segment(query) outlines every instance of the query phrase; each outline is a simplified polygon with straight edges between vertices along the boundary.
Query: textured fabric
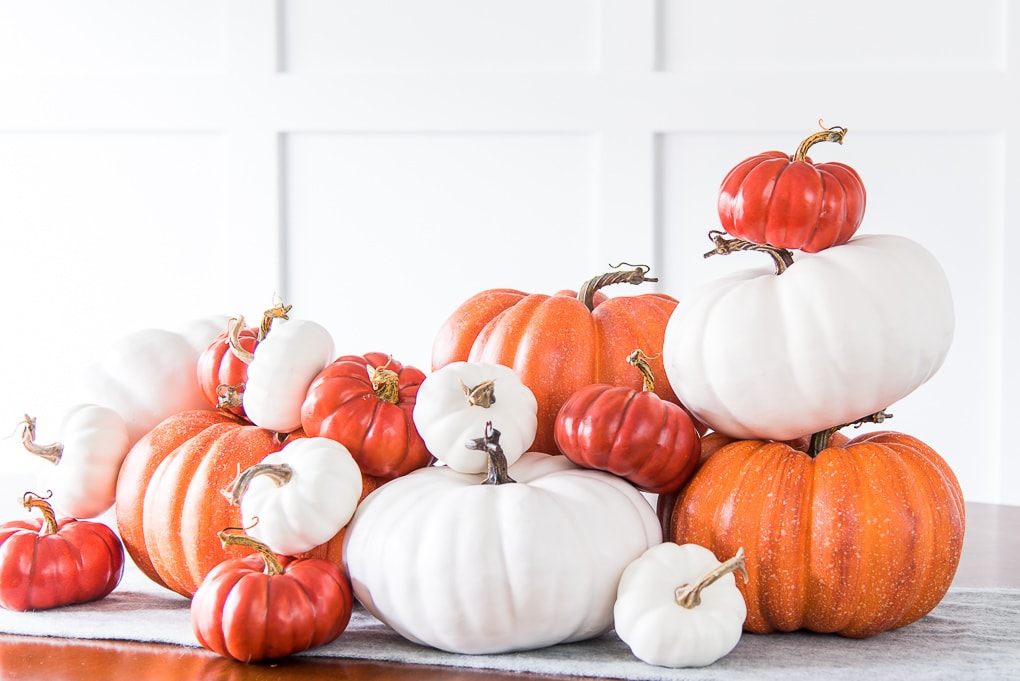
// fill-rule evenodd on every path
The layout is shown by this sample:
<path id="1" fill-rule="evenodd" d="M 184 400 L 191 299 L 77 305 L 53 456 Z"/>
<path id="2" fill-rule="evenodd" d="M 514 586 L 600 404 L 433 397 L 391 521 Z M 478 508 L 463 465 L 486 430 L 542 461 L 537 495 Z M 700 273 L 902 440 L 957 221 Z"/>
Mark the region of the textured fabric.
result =
<path id="1" fill-rule="evenodd" d="M 930 680 L 1020 679 L 1020 589 L 952 589 L 940 605 L 925 618 L 909 626 L 860 641 L 805 632 L 767 635 L 744 634 L 734 651 L 709 667 L 692 669 L 667 669 L 647 665 L 633 656 L 625 644 L 612 633 L 590 641 L 513 654 L 472 656 L 450 654 L 409 643 L 358 607 L 348 628 L 338 640 L 302 654 L 311 655 L 620 679 L 760 680 L 866 679 L 870 681 L 911 678 Z M 75 638 L 127 640 L 198 646 L 190 627 L 189 601 L 151 583 L 133 567 L 115 592 L 102 601 L 35 613 L 0 611 L 0 632 Z"/>

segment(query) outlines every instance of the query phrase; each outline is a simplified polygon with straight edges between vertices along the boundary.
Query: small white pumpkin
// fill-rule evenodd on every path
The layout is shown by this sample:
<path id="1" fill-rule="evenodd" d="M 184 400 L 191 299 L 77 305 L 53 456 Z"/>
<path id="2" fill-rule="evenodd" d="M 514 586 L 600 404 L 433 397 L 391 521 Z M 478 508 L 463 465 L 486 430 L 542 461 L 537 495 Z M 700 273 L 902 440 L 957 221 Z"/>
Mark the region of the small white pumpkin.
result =
<path id="1" fill-rule="evenodd" d="M 664 334 L 663 359 L 668 381 L 682 404 L 711 429 L 737 439 L 795 439 L 881 411 L 914 391 L 937 372 L 947 355 L 954 333 L 954 306 L 947 276 L 934 256 L 918 243 L 897 235 L 867 235 L 813 254 L 802 254 L 779 275 L 776 268 L 750 268 L 711 282 L 686 294 L 671 315 Z M 718 253 L 727 250 L 717 242 Z"/>
<path id="2" fill-rule="evenodd" d="M 664 542 L 649 549 L 626 568 L 620 580 L 614 611 L 616 633 L 630 648 L 636 657 L 650 664 L 665 667 L 697 667 L 709 665 L 731 652 L 740 639 L 746 614 L 746 604 L 732 573 L 739 570 L 746 576 L 742 550 L 732 559 L 721 564 L 709 549 L 695 544 L 678 545 L 672 542 Z"/>
<path id="3" fill-rule="evenodd" d="M 60 513 L 80 519 L 95 518 L 113 506 L 119 469 L 129 449 L 128 429 L 123 418 L 112 409 L 92 404 L 79 404 L 71 407 L 66 413 L 59 428 L 59 441 L 46 445 L 36 443 L 36 420 L 27 414 L 23 423 L 22 443 L 27 451 L 49 462 L 40 475 L 42 489 L 52 492 L 51 505 Z"/>
<path id="4" fill-rule="evenodd" d="M 413 412 L 414 423 L 427 448 L 436 458 L 457 471 L 472 474 L 486 472 L 489 459 L 485 452 L 467 449 L 464 444 L 484 431 L 486 423 L 491 422 L 501 434 L 500 442 L 507 464 L 512 465 L 533 444 L 537 428 L 537 401 L 532 391 L 524 384 L 513 369 L 499 364 L 461 361 L 446 365 L 429 375 L 419 387 Z"/>
<path id="5" fill-rule="evenodd" d="M 493 463 L 487 475 L 463 474 L 443 465 L 420 469 L 386 483 L 363 500 L 346 530 L 343 553 L 356 596 L 368 611 L 410 641 L 455 653 L 476 654 L 526 650 L 595 637 L 611 629 L 619 577 L 626 566 L 650 546 L 661 542 L 661 528 L 649 503 L 629 482 L 605 472 L 581 469 L 562 456 L 527 452 L 510 468 L 500 465 L 498 454 L 499 432 L 490 429 L 473 443 L 491 455 Z"/>
<path id="6" fill-rule="evenodd" d="M 316 322 L 302 319 L 290 320 L 279 318 L 248 358 L 247 379 L 243 389 L 242 403 L 246 417 L 259 427 L 281 433 L 293 432 L 301 426 L 301 408 L 309 387 L 319 372 L 334 359 L 334 343 L 329 331 Z M 244 319 L 238 318 L 234 327 L 243 328 Z"/>

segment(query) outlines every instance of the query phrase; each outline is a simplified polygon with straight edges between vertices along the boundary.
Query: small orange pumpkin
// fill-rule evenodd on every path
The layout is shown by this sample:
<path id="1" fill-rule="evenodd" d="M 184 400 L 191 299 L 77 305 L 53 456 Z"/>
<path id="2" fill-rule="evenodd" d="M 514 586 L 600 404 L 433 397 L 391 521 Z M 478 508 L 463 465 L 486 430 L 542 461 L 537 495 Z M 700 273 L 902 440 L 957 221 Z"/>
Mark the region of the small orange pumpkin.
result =
<path id="1" fill-rule="evenodd" d="M 755 440 L 735 440 L 711 453 L 676 499 L 662 497 L 659 510 L 668 538 L 677 543 L 697 543 L 711 549 L 718 556 L 733 555 L 742 545 L 746 551 L 747 584 L 738 582 L 749 608 L 744 629 L 757 633 L 803 629 L 862 638 L 912 623 L 934 609 L 949 589 L 961 555 L 965 523 L 964 499 L 958 481 L 947 463 L 926 444 L 909 435 L 884 430 L 850 439 L 832 431 L 816 435 L 810 444 Z"/>

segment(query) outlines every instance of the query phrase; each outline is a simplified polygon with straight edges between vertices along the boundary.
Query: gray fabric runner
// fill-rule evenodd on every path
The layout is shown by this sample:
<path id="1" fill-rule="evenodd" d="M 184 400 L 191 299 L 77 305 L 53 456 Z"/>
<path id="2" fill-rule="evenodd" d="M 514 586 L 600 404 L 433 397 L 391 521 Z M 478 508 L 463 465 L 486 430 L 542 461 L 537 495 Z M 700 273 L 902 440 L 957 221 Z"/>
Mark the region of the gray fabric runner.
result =
<path id="1" fill-rule="evenodd" d="M 708 668 L 674 669 L 657 668 L 638 660 L 613 632 L 589 641 L 518 653 L 473 656 L 452 654 L 419 646 L 403 639 L 358 607 L 347 630 L 336 641 L 301 654 L 306 655 L 618 679 L 679 679 L 691 681 L 861 679 L 876 681 L 911 678 L 927 680 L 1020 679 L 1020 589 L 952 589 L 933 612 L 914 624 L 864 640 L 801 632 L 767 635 L 744 634 L 735 650 Z M 55 637 L 141 641 L 198 647 L 191 630 L 189 601 L 150 582 L 131 565 L 120 586 L 110 596 L 98 602 L 39 612 L 24 613 L 0 610 L 0 632 Z"/>

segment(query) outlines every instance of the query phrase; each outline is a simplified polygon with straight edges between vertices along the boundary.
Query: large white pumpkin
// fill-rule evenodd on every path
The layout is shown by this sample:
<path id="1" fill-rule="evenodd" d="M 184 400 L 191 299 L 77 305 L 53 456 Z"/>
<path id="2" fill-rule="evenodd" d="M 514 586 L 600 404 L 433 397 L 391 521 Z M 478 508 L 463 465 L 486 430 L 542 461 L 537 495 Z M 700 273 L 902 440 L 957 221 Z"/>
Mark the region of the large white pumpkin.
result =
<path id="1" fill-rule="evenodd" d="M 714 430 L 736 438 L 791 439 L 850 422 L 885 409 L 917 389 L 940 369 L 951 345 L 954 328 L 953 300 L 947 278 L 937 259 L 917 242 L 896 235 L 867 235 L 814 254 L 801 254 L 782 275 L 770 267 L 744 270 L 709 283 L 683 296 L 668 322 L 664 336 L 663 360 L 668 380 L 681 402 L 701 421 Z M 728 257 L 756 257 L 748 253 Z"/>
<path id="2" fill-rule="evenodd" d="M 579 468 L 564 457 L 527 452 L 507 472 L 517 482 L 480 485 L 485 476 L 462 473 L 440 466 L 421 469 L 389 482 L 365 498 L 348 527 L 343 551 L 356 596 L 366 609 L 408 640 L 454 653 L 479 654 L 532 649 L 595 637 L 611 629 L 618 581 L 627 565 L 661 539 L 661 530 L 651 506 L 630 483 L 607 473 Z"/>

